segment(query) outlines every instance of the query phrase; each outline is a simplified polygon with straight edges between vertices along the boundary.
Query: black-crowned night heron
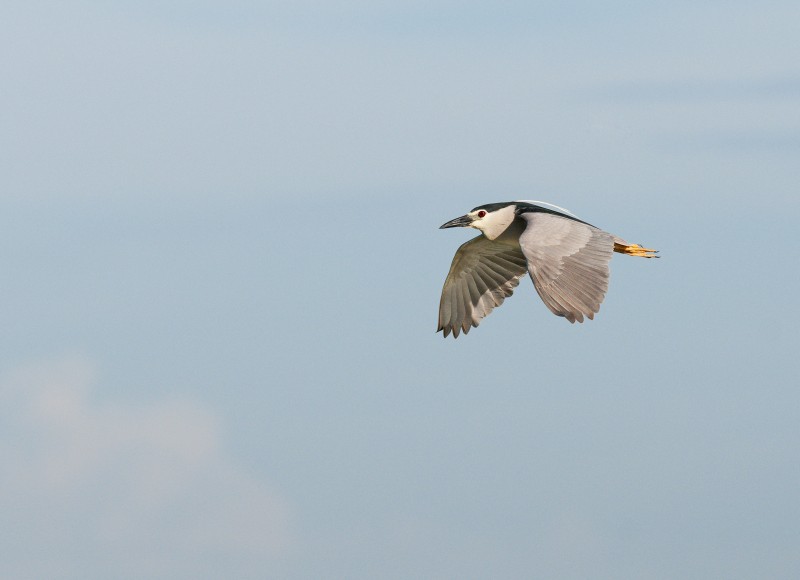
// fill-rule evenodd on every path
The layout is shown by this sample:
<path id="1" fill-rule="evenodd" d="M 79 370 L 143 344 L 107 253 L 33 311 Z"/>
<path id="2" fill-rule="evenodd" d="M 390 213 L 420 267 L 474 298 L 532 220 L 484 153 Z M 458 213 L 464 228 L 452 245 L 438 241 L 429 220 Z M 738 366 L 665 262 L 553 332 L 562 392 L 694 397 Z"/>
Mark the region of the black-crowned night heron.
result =
<path id="1" fill-rule="evenodd" d="M 535 201 L 514 201 L 478 206 L 467 214 L 443 224 L 441 228 L 472 227 L 482 231 L 480 235 L 463 244 L 456 253 L 443 288 L 440 304 L 438 330 L 446 337 L 452 332 L 455 339 L 462 330 L 465 334 L 512 294 L 524 273 L 529 273 L 538 294 L 552 312 L 574 323 L 593 318 L 598 311 L 608 289 L 609 263 L 613 252 L 648 258 L 656 257 L 656 251 L 623 240 L 579 219 L 567 210 L 547 203 Z"/>

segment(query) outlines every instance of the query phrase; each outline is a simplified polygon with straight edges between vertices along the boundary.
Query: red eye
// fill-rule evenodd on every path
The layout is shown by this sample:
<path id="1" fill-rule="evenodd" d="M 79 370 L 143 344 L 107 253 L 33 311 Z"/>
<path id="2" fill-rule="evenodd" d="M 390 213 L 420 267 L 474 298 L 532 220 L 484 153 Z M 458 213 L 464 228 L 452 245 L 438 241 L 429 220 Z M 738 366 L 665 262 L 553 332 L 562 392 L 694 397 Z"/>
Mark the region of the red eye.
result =
<path id="1" fill-rule="evenodd" d="M 483 210 L 479 210 L 477 214 L 479 218 L 481 218 L 485 217 L 486 213 L 487 212 Z"/>

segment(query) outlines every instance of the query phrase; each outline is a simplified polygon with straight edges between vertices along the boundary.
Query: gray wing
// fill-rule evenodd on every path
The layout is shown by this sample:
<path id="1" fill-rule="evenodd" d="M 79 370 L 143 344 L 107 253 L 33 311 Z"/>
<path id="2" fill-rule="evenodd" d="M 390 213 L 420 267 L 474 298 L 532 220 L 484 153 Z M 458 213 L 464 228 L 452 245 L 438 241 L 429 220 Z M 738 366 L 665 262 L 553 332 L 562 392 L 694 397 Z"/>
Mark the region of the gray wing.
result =
<path id="1" fill-rule="evenodd" d="M 608 264 L 613 254 L 614 240 L 612 235 L 587 224 L 552 214 L 530 212 L 520 215 L 528 223 L 520 238 L 520 244 L 528 263 L 528 269 L 536 290 L 549 309 L 556 315 L 565 317 L 571 322 L 583 322 L 585 316 L 591 319 L 598 312 L 608 288 L 609 270 Z"/>
<path id="2" fill-rule="evenodd" d="M 481 235 L 462 245 L 456 253 L 442 291 L 439 313 L 438 331 L 443 331 L 446 338 L 451 331 L 456 339 L 460 332 L 468 333 L 471 327 L 477 327 L 480 321 L 496 307 L 502 304 L 505 298 L 513 294 L 513 290 L 527 270 L 527 262 L 519 246 L 489 240 Z"/>

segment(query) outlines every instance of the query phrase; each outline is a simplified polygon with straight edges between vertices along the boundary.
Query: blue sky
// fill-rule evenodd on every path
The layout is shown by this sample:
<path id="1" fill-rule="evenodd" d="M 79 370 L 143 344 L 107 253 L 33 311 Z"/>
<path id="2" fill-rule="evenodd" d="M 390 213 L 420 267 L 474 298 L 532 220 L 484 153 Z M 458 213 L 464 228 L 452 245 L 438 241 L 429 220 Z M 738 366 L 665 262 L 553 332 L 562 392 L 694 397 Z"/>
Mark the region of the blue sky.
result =
<path id="1" fill-rule="evenodd" d="M 795 578 L 800 573 L 799 428 L 796 231 L 800 210 L 800 78 L 797 3 L 694 3 L 364 2 L 11 2 L 0 7 L 0 245 L 2 249 L 0 371 L 3 542 L 0 557 L 8 578 L 411 578 Z M 622 237 L 661 249 L 662 260 L 613 259 L 610 291 L 596 320 L 575 326 L 549 314 L 528 282 L 467 337 L 446 341 L 434 332 L 441 285 L 455 251 L 472 233 L 437 227 L 481 203 L 521 198 L 549 200 Z"/>

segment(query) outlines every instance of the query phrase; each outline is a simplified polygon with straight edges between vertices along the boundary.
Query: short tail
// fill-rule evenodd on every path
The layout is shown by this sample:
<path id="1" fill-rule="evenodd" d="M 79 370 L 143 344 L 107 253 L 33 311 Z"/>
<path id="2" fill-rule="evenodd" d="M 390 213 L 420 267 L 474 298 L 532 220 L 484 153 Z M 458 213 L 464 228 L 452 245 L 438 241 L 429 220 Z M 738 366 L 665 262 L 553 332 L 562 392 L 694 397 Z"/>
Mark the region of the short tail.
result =
<path id="1" fill-rule="evenodd" d="M 658 258 L 657 254 L 657 250 L 645 248 L 637 244 L 630 244 L 619 238 L 614 237 L 614 251 L 620 253 L 632 256 L 648 258 Z"/>

